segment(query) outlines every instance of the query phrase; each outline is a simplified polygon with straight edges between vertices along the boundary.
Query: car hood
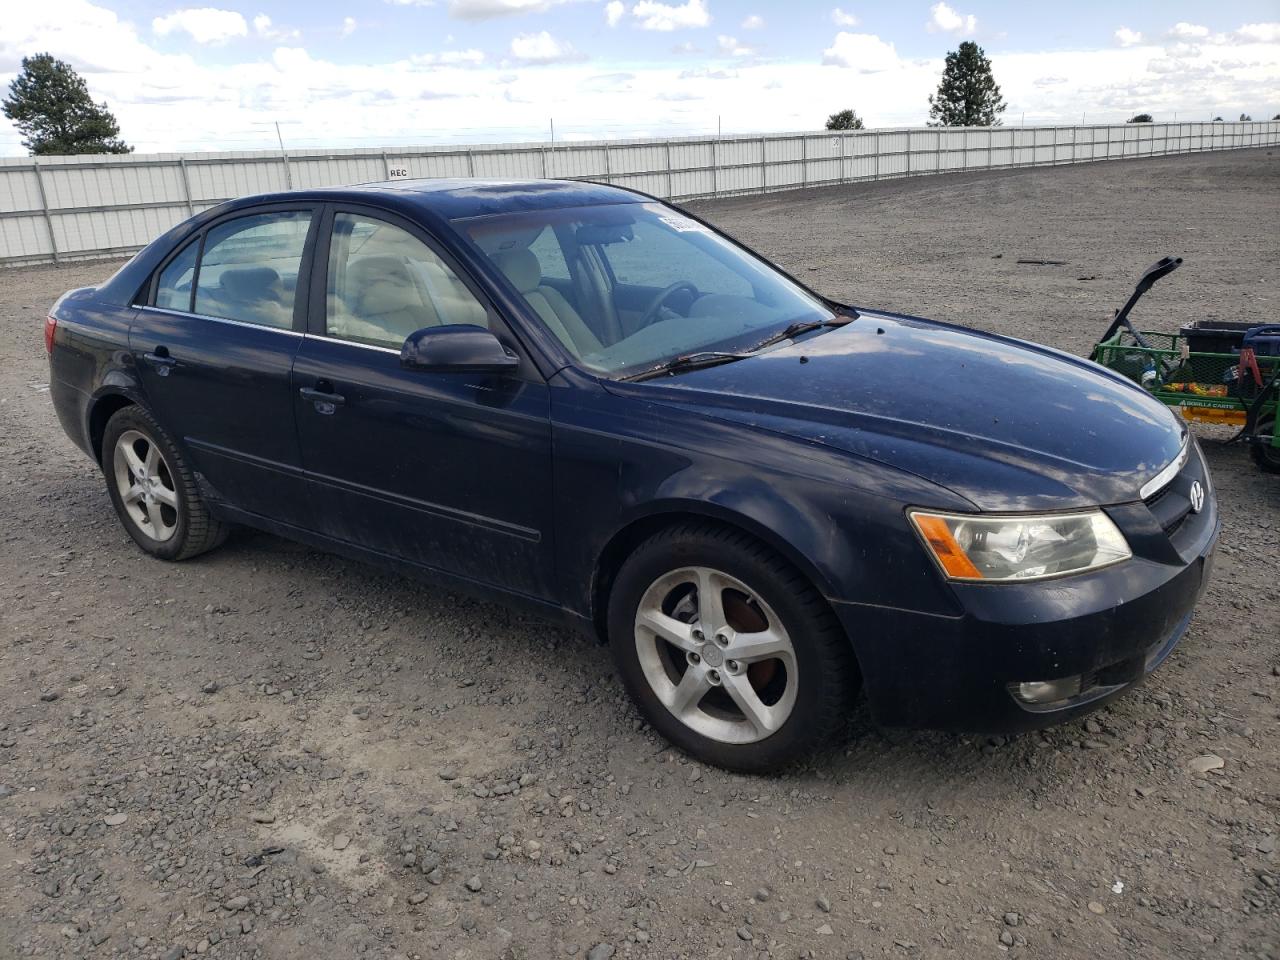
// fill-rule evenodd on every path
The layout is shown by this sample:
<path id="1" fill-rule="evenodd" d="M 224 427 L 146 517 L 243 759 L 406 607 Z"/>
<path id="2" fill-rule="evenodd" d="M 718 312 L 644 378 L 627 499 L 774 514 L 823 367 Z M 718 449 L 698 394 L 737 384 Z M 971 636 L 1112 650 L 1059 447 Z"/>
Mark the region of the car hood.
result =
<path id="1" fill-rule="evenodd" d="M 702 413 L 844 451 L 906 471 L 952 490 L 983 510 L 1063 509 L 1136 500 L 1141 486 L 1178 455 L 1187 430 L 1180 420 L 1137 386 L 1095 364 L 1046 347 L 917 318 L 861 311 L 856 322 L 740 361 L 645 382 L 610 386 L 643 389 L 650 401 L 700 409 Z"/>

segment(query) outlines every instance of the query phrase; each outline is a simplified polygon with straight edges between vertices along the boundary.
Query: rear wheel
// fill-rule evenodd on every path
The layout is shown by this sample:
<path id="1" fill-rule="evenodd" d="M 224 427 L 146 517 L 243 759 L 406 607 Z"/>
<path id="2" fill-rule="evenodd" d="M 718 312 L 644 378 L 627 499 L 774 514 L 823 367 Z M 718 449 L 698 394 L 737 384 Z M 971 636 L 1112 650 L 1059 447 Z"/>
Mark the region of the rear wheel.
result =
<path id="1" fill-rule="evenodd" d="M 638 548 L 621 569 L 610 597 L 610 642 L 626 685 L 648 721 L 667 738 L 692 755 L 716 765 L 747 772 L 773 771 L 816 747 L 840 730 L 856 683 L 856 670 L 848 642 L 823 599 L 801 574 L 767 548 L 743 533 L 707 524 L 689 524 L 661 532 Z"/>
<path id="2" fill-rule="evenodd" d="M 1280 473 L 1280 449 L 1272 444 L 1269 440 L 1275 435 L 1276 423 L 1276 417 L 1273 413 L 1259 419 L 1256 429 L 1256 435 L 1267 438 L 1267 442 L 1251 444 L 1252 455 L 1256 463 L 1265 471 L 1275 473 Z"/>
<path id="3" fill-rule="evenodd" d="M 129 406 L 118 411 L 107 423 L 103 437 L 103 465 L 109 496 L 127 532 L 148 553 L 165 560 L 184 560 L 217 546 L 226 538 L 227 527 L 211 516 L 199 495 L 194 476 L 176 447 L 146 410 L 138 406 Z"/>

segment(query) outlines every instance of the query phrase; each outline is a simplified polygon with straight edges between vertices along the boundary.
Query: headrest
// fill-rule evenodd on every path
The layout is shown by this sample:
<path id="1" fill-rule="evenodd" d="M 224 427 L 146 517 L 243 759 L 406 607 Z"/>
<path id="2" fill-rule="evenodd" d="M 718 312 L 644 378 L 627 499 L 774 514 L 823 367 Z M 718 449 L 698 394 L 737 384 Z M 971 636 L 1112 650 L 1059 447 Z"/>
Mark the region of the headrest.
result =
<path id="1" fill-rule="evenodd" d="M 397 256 L 371 256 L 352 262 L 348 268 L 346 298 L 353 310 L 360 315 L 377 315 L 405 309 L 424 312 L 424 305 L 420 294 L 406 266 Z"/>
<path id="2" fill-rule="evenodd" d="M 494 262 L 513 284 L 521 294 L 536 290 L 542 279 L 541 266 L 535 254 L 527 248 L 499 252 L 493 256 Z"/>
<path id="3" fill-rule="evenodd" d="M 280 286 L 280 276 L 274 269 L 266 267 L 240 268 L 224 270 L 219 277 L 220 288 L 232 298 L 243 301 L 271 299 L 280 299 L 283 291 Z"/>

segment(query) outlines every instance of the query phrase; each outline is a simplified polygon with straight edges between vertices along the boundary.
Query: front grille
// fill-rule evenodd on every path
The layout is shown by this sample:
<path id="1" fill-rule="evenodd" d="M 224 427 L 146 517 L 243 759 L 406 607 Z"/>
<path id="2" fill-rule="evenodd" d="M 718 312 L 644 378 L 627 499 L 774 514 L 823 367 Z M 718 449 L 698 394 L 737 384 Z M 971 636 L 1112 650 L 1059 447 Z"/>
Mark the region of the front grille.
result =
<path id="1" fill-rule="evenodd" d="M 1198 449 L 1193 449 L 1179 472 L 1166 485 L 1143 501 L 1165 534 L 1171 539 L 1184 527 L 1193 515 L 1190 494 L 1192 483 L 1198 480 L 1208 486 Z"/>

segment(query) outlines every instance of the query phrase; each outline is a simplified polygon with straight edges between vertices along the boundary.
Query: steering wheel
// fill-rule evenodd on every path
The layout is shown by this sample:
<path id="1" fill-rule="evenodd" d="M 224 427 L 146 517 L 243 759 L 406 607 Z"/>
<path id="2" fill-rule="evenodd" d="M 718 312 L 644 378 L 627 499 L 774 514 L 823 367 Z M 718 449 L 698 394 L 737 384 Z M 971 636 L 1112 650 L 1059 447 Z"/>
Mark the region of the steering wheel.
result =
<path id="1" fill-rule="evenodd" d="M 683 290 L 689 292 L 695 299 L 701 294 L 691 281 L 683 280 L 671 284 L 658 293 L 648 305 L 641 315 L 638 324 L 639 329 L 647 326 L 654 320 L 660 307 L 671 297 L 676 293 Z"/>

